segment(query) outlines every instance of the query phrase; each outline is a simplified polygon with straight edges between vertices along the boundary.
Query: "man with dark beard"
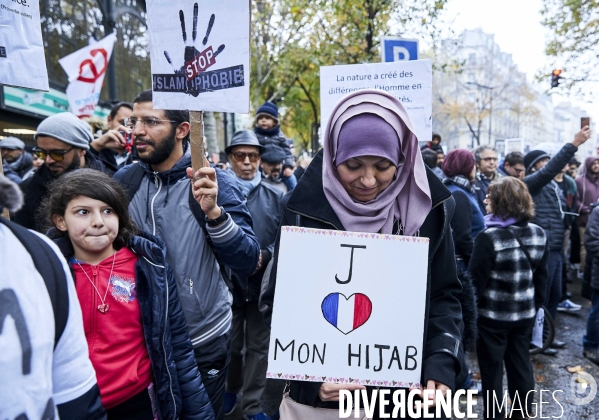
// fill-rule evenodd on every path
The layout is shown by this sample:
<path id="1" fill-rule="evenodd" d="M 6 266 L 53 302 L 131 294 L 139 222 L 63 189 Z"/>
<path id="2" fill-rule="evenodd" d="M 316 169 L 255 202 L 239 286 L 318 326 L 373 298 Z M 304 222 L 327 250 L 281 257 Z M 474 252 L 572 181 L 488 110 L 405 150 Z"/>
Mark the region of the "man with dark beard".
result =
<path id="1" fill-rule="evenodd" d="M 104 165 L 92 154 L 88 153 L 93 136 L 91 128 L 88 123 L 84 122 L 71 113 L 66 112 L 50 116 L 40 123 L 34 136 L 38 146 L 32 150 L 36 156 L 45 161 L 34 174 L 19 185 L 25 196 L 24 206 L 16 214 L 14 218 L 15 222 L 27 228 L 36 230 L 43 233 L 45 228 L 43 218 L 37 217 L 37 211 L 47 191 L 48 184 L 65 173 L 83 167 L 105 171 Z"/>
<path id="2" fill-rule="evenodd" d="M 166 243 L 167 249 L 166 259 L 173 271 L 181 304 L 187 323 L 195 355 L 205 388 L 210 398 L 217 420 L 224 417 L 225 382 L 230 358 L 230 342 L 232 319 L 232 297 L 221 273 L 221 264 L 243 278 L 250 276 L 259 266 L 260 245 L 252 229 L 252 219 L 232 173 L 209 167 L 202 168 L 193 174 L 189 149 L 189 110 L 159 110 L 153 108 L 152 91 L 146 90 L 135 97 L 132 116 L 124 125 L 133 132 L 140 162 L 122 168 L 113 177 L 126 188 L 130 198 L 129 210 L 131 217 L 140 229 L 156 235 Z"/>

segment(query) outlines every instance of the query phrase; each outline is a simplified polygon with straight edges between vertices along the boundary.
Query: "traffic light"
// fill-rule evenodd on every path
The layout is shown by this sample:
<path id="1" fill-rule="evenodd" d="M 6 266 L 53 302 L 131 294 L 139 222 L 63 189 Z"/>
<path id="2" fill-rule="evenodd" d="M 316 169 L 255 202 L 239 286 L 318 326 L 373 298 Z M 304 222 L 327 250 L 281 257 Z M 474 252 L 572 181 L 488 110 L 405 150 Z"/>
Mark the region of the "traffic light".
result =
<path id="1" fill-rule="evenodd" d="M 561 78 L 560 73 L 561 75 L 562 70 L 556 69 L 552 71 L 551 88 L 554 88 L 559 86 L 559 83 Z"/>

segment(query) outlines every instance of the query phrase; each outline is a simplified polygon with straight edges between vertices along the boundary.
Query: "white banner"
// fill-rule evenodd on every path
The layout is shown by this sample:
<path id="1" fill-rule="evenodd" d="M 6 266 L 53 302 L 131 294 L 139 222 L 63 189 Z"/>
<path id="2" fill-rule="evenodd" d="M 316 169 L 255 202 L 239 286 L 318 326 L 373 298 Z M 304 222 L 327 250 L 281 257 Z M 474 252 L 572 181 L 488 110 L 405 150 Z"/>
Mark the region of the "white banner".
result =
<path id="1" fill-rule="evenodd" d="M 250 60 L 249 41 L 250 3 L 246 0 L 205 0 L 201 2 L 189 0 L 147 0 L 147 6 L 151 64 L 153 87 L 153 106 L 157 109 L 186 109 L 198 111 L 208 111 L 249 113 L 249 68 Z"/>
<path id="2" fill-rule="evenodd" d="M 0 85 L 8 85 L 18 87 L 23 87 L 38 90 L 48 91 L 49 87 L 41 29 L 39 6 L 39 1 L 33 0 L 0 0 Z"/>
<path id="3" fill-rule="evenodd" d="M 103 83 L 116 38 L 116 34 L 112 33 L 101 40 L 61 58 L 59 62 L 67 74 L 69 82 L 66 92 L 71 112 L 80 117 L 88 117 L 92 115 L 99 100 Z"/>
<path id="4" fill-rule="evenodd" d="M 419 384 L 422 366 L 429 239 L 412 237 L 310 229 L 297 227 L 282 227 L 271 329 L 267 377 L 281 379 L 323 382 L 348 383 L 390 387 L 409 387 Z M 301 264 L 297 256 L 309 256 L 310 264 Z"/>
<path id="5" fill-rule="evenodd" d="M 378 89 L 383 90 L 397 98 L 406 109 L 411 120 L 417 137 L 419 141 L 430 141 L 432 137 L 432 60 L 414 60 L 385 63 L 326 66 L 320 68 L 321 128 L 323 133 L 330 115 L 339 99 L 349 93 L 360 89 Z"/>

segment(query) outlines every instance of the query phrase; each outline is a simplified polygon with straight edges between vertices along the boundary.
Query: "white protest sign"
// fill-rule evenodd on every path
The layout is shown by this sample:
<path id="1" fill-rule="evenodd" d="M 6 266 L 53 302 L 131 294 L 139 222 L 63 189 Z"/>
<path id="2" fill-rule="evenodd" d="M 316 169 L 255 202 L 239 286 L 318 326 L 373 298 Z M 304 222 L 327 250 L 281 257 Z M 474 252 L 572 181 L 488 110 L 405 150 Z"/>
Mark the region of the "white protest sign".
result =
<path id="1" fill-rule="evenodd" d="M 320 68 L 321 126 L 324 130 L 331 113 L 339 99 L 351 92 L 364 89 L 380 89 L 396 97 L 406 109 L 414 128 L 418 141 L 429 141 L 432 137 L 432 60 L 415 60 L 413 61 L 400 61 L 385 63 L 326 66 Z"/>
<path id="2" fill-rule="evenodd" d="M 49 87 L 41 29 L 39 1 L 35 0 L 0 0 L 0 85 L 8 85 L 18 87 L 23 87 L 38 90 L 48 91 Z"/>
<path id="3" fill-rule="evenodd" d="M 532 339 L 531 343 L 539 348 L 543 348 L 543 339 L 544 313 L 544 309 L 540 307 L 535 318 L 535 323 L 533 328 Z"/>
<path id="4" fill-rule="evenodd" d="M 426 297 L 429 238 L 322 230 L 288 226 L 282 227 L 271 329 L 267 377 L 279 379 L 358 384 L 391 387 L 408 387 L 418 385 L 421 377 Z M 298 255 L 310 255 L 310 263 L 298 265 Z"/>
<path id="5" fill-rule="evenodd" d="M 207 111 L 249 113 L 249 66 L 250 60 L 249 41 L 250 3 L 246 0 L 205 0 L 200 3 L 190 0 L 176 0 L 170 1 L 148 0 L 147 5 L 153 92 L 153 105 L 155 109 L 186 109 L 198 111 Z"/>
<path id="6" fill-rule="evenodd" d="M 99 100 L 104 79 L 116 39 L 116 34 L 112 33 L 101 40 L 74 52 L 58 61 L 68 75 L 69 83 L 66 90 L 67 99 L 72 113 L 79 117 L 88 117 L 94 114 L 95 108 Z"/>

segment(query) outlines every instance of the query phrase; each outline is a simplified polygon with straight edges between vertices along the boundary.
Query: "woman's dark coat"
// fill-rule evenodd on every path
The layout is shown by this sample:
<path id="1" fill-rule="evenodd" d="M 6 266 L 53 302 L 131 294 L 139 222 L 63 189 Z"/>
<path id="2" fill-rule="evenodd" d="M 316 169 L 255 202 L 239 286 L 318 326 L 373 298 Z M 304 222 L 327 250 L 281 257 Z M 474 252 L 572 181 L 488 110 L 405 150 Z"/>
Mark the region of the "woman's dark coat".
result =
<path id="1" fill-rule="evenodd" d="M 591 288 L 599 290 L 599 206 L 595 206 L 591 211 L 588 219 L 584 236 L 584 241 L 587 252 L 587 263 L 590 259 L 591 264 L 590 277 Z M 585 264 L 585 272 L 586 270 L 586 262 Z"/>
<path id="2" fill-rule="evenodd" d="M 181 308 L 173 275 L 170 267 L 166 262 L 166 246 L 160 239 L 142 232 L 130 240 L 128 246 L 138 257 L 135 268 L 137 296 L 140 304 L 145 340 L 151 362 L 154 383 L 160 420 L 192 419 L 196 420 L 215 419 L 210 400 L 205 390 L 197 365 L 188 332 L 188 328 Z M 68 260 L 73 254 L 73 249 L 70 241 L 66 237 L 54 240 Z"/>
<path id="3" fill-rule="evenodd" d="M 454 214 L 450 223 L 452 230 L 452 236 L 454 243 L 456 257 L 463 260 L 467 266 L 473 251 L 474 241 L 477 234 L 484 229 L 484 223 L 483 214 L 479 208 L 476 196 L 473 192 L 468 191 L 462 186 L 453 182 L 450 178 L 446 178 L 443 182 L 451 192 L 455 202 L 455 209 Z"/>
<path id="4" fill-rule="evenodd" d="M 457 277 L 453 242 L 449 227 L 455 205 L 452 196 L 442 183 L 428 168 L 427 175 L 431 192 L 432 208 L 420 230 L 420 236 L 430 238 L 427 296 L 425 319 L 425 330 L 422 381 L 423 385 L 429 380 L 435 380 L 453 388 L 455 379 L 460 371 L 463 352 L 461 341 L 462 321 L 461 307 L 457 297 L 461 290 L 461 285 Z M 327 200 L 323 190 L 322 179 L 323 152 L 319 151 L 295 189 L 284 197 L 281 226 L 300 226 L 319 229 L 344 230 L 342 224 Z M 318 396 L 321 382 L 291 382 L 290 396 L 299 403 L 320 407 L 337 408 L 339 403 L 323 403 Z M 269 288 L 262 297 L 262 302 L 272 308 L 277 267 L 280 238 L 277 238 Z"/>

